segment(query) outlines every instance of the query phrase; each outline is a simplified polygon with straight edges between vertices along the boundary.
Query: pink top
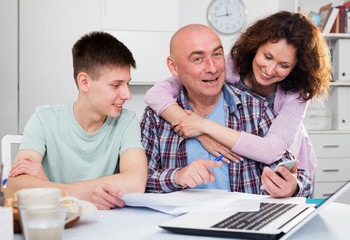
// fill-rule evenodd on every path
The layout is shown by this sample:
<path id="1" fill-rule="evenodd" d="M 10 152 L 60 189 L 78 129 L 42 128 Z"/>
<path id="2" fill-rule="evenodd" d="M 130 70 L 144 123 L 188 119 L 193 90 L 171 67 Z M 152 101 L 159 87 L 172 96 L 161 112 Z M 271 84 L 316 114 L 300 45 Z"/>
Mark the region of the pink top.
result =
<path id="1" fill-rule="evenodd" d="M 276 116 L 271 125 L 269 131 L 264 138 L 255 135 L 242 132 L 232 151 L 249 158 L 266 164 L 270 164 L 280 159 L 283 153 L 288 149 L 300 162 L 300 167 L 308 171 L 313 180 L 317 165 L 317 161 L 314 150 L 311 144 L 307 132 L 302 122 L 307 107 L 307 103 L 299 100 L 299 93 L 284 92 L 278 85 L 274 102 L 274 112 Z M 175 98 L 183 86 L 177 77 L 172 77 L 160 82 L 146 92 L 144 101 L 148 105 L 159 115 L 165 108 L 177 103 Z M 235 84 L 239 81 L 240 77 L 237 73 L 233 72 L 233 61 L 228 55 L 226 58 L 226 81 L 231 84 Z"/>

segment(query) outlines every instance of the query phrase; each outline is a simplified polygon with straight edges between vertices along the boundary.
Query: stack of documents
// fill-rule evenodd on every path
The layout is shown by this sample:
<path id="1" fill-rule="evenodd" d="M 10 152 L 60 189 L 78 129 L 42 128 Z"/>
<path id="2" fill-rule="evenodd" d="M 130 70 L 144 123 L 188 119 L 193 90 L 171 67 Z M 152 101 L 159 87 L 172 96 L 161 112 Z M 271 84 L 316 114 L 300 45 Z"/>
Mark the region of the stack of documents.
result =
<path id="1" fill-rule="evenodd" d="M 163 193 L 159 194 L 155 193 L 144 193 L 146 194 L 134 193 L 126 194 L 120 199 L 123 199 L 126 206 L 141 207 L 146 207 L 172 215 L 179 215 L 190 212 L 208 212 L 231 211 L 259 211 L 260 202 L 266 201 L 273 202 L 304 203 L 305 203 L 305 198 L 287 198 L 281 199 L 273 198 L 268 195 L 260 195 L 232 192 L 227 192 L 226 190 L 204 189 L 185 189 L 185 190 L 168 193 Z"/>

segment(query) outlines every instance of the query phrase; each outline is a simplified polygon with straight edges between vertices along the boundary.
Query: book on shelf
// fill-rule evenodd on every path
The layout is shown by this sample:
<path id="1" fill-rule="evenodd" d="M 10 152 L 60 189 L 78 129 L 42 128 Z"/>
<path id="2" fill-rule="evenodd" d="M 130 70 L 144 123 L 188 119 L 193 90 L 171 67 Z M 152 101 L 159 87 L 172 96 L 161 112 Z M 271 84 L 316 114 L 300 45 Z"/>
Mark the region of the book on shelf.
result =
<path id="1" fill-rule="evenodd" d="M 319 10 L 320 20 L 320 27 L 323 32 L 323 30 L 326 24 L 328 18 L 332 9 L 332 3 L 330 3 L 326 5 L 321 7 Z"/>
<path id="2" fill-rule="evenodd" d="M 345 21 L 346 23 L 346 7 L 343 5 L 335 7 L 339 9 L 338 18 L 337 16 L 338 20 L 338 31 L 334 32 L 337 33 L 345 33 L 346 26 Z"/>
<path id="3" fill-rule="evenodd" d="M 348 1 L 343 3 L 343 5 L 341 5 L 333 7 L 331 3 L 321 7 L 319 11 L 320 19 L 321 17 L 320 23 L 320 27 L 324 34 L 335 33 L 350 33 L 350 1 Z"/>
<path id="4" fill-rule="evenodd" d="M 330 31 L 330 33 L 339 33 L 340 23 L 340 19 L 339 12 L 336 18 Z"/>
<path id="5" fill-rule="evenodd" d="M 346 33 L 350 33 L 350 8 L 346 8 L 346 12 L 345 14 L 346 18 L 345 22 L 346 28 Z"/>
<path id="6" fill-rule="evenodd" d="M 347 8 L 350 8 L 350 1 L 346 1 L 348 2 L 344 2 L 343 5 L 344 6 Z"/>
<path id="7" fill-rule="evenodd" d="M 324 34 L 326 34 L 330 33 L 333 26 L 336 22 L 339 11 L 339 8 L 333 7 L 332 7 L 331 11 L 327 20 L 326 21 L 323 31 Z"/>
<path id="8" fill-rule="evenodd" d="M 350 1 L 346 1 L 348 2 L 344 2 L 343 5 L 344 7 L 345 5 L 345 31 L 346 33 L 350 33 Z"/>

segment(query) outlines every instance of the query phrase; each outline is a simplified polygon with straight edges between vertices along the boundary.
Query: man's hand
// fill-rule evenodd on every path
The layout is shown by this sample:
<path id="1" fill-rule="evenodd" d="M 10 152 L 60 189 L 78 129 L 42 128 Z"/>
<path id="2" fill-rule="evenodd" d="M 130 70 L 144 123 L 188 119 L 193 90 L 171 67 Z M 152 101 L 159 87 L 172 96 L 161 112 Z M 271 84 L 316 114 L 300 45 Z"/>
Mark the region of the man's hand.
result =
<path id="1" fill-rule="evenodd" d="M 114 186 L 107 183 L 101 183 L 101 184 L 90 186 L 85 186 L 79 185 L 78 187 L 78 191 L 74 193 L 70 193 L 71 195 L 76 197 L 79 199 L 91 202 L 92 203 L 100 210 L 106 210 L 118 207 L 124 207 L 125 205 L 124 201 L 119 198 L 123 196 L 123 192 L 120 191 L 114 187 Z"/>
<path id="2" fill-rule="evenodd" d="M 186 186 L 186 185 L 192 188 L 193 188 L 201 184 L 207 184 L 210 180 L 212 183 L 215 179 L 215 175 L 209 170 L 210 168 L 219 167 L 222 165 L 222 162 L 213 161 L 213 160 L 198 159 L 193 162 L 185 167 L 177 171 L 175 175 L 175 182 L 179 185 Z"/>
<path id="3" fill-rule="evenodd" d="M 297 178 L 297 168 L 299 165 L 299 160 L 290 171 L 286 168 L 282 166 L 279 166 L 277 170 L 282 176 L 281 178 L 277 173 L 276 173 L 268 167 L 265 167 L 262 174 L 261 179 L 262 182 L 266 191 L 273 197 L 282 198 L 286 197 L 290 197 L 294 195 L 298 189 Z"/>
<path id="4" fill-rule="evenodd" d="M 29 156 L 19 159 L 16 162 L 13 166 L 9 173 L 9 177 L 16 177 L 23 174 L 26 174 L 37 177 L 41 179 L 49 181 L 44 171 L 41 163 L 37 161 L 30 155 Z"/>

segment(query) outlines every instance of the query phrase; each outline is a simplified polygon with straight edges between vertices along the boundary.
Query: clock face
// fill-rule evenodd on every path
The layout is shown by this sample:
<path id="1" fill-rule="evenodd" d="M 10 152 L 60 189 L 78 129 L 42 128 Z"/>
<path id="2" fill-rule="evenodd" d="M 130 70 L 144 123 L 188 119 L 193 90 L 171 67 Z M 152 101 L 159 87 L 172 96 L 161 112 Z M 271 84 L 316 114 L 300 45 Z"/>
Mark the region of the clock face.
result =
<path id="1" fill-rule="evenodd" d="M 217 31 L 224 34 L 230 34 L 234 33 L 238 31 L 242 28 L 245 23 L 246 19 L 246 10 L 245 6 L 241 0 L 215 0 L 208 6 L 208 20 L 211 26 Z"/>

